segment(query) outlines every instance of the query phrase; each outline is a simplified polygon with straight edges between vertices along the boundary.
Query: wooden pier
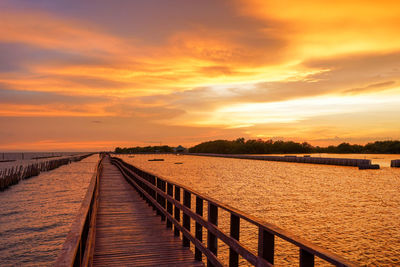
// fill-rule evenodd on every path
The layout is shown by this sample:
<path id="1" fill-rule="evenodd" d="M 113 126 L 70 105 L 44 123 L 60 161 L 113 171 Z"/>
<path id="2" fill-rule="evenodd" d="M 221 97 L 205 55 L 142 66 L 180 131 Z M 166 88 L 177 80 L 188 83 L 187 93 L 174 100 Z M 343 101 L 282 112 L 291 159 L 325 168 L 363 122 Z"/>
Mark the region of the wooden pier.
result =
<path id="1" fill-rule="evenodd" d="M 332 165 L 340 166 L 361 167 L 360 169 L 378 169 L 381 167 L 376 164 L 371 164 L 371 160 L 363 159 L 341 158 L 314 157 L 312 157 L 309 155 L 305 155 L 301 157 L 288 155 L 284 156 L 277 156 L 265 155 L 261 156 L 253 155 L 231 154 L 226 154 L 204 153 L 184 153 L 187 155 L 199 156 L 218 157 L 228 158 L 243 159 L 255 160 L 272 161 L 284 162 L 301 163 L 315 164 Z"/>
<path id="2" fill-rule="evenodd" d="M 98 164 L 81 207 L 68 235 L 55 266 L 204 266 L 203 260 L 206 259 L 207 266 L 225 266 L 218 257 L 218 242 L 223 242 L 229 246 L 229 266 L 239 266 L 239 255 L 254 266 L 274 266 L 275 236 L 283 239 L 299 248 L 299 266 L 314 266 L 314 258 L 318 257 L 336 266 L 357 266 L 351 262 L 271 224 L 267 223 L 194 191 L 182 185 L 177 184 L 128 164 L 120 159 L 102 155 L 103 159 Z M 251 251 L 240 242 L 240 221 L 246 221 L 258 227 L 258 252 Z M 218 210 L 230 213 L 230 233 L 226 234 L 218 228 Z M 207 216 L 203 215 L 203 206 L 207 204 Z M 191 229 L 191 220 L 195 220 L 195 227 Z M 193 245 L 195 254 L 188 248 Z M 196 201 L 192 207 L 192 198 Z M 203 241 L 203 234 L 208 239 Z"/>
<path id="3" fill-rule="evenodd" d="M 397 160 L 392 160 L 391 163 L 391 167 L 398 168 L 400 168 L 400 159 L 395 159 Z"/>
<path id="4" fill-rule="evenodd" d="M 103 171 L 100 181 L 100 194 L 96 225 L 95 244 L 93 259 L 93 266 L 157 266 L 168 265 L 191 266 L 203 266 L 202 262 L 195 261 L 193 253 L 187 248 L 183 248 L 180 237 L 175 237 L 172 231 L 167 230 L 165 225 L 156 214 L 134 190 L 130 184 L 126 181 L 119 170 L 109 162 L 109 157 L 103 162 Z"/>

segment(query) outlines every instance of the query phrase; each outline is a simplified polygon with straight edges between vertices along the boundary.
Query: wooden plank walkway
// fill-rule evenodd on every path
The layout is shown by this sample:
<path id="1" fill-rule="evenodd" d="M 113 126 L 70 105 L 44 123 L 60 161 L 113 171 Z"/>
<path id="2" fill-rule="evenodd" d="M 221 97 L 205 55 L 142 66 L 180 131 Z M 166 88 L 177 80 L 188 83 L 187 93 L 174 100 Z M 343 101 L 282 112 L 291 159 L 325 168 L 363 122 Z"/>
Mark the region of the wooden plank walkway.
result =
<path id="1" fill-rule="evenodd" d="M 96 235 L 93 262 L 93 266 L 204 266 L 203 262 L 195 261 L 193 253 L 187 248 L 183 248 L 181 239 L 174 236 L 173 231 L 167 229 L 165 224 L 145 202 L 125 179 L 117 168 L 111 164 L 109 158 L 103 160 L 103 170 L 100 180 L 99 203 L 96 226 Z"/>

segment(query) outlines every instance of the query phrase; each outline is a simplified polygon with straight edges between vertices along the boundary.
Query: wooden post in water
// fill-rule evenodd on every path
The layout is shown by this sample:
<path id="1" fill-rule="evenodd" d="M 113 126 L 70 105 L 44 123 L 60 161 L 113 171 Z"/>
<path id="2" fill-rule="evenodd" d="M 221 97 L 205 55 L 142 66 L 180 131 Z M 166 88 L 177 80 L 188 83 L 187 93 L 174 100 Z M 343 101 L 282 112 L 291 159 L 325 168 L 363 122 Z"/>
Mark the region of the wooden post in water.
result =
<path id="1" fill-rule="evenodd" d="M 218 225 L 218 207 L 215 205 L 209 202 L 208 205 L 208 221 L 216 226 Z M 216 236 L 210 231 L 208 229 L 208 235 L 207 242 L 208 248 L 216 257 L 217 255 L 218 247 L 217 240 Z M 207 262 L 207 266 L 213 266 L 213 265 L 208 259 Z"/>
<path id="2" fill-rule="evenodd" d="M 189 191 L 185 190 L 184 191 L 183 202 L 184 206 L 190 209 L 191 207 L 191 194 Z M 183 212 L 183 227 L 189 231 L 190 233 L 190 216 Z M 182 242 L 183 246 L 186 247 L 190 247 L 190 241 L 187 237 L 183 235 Z"/>
<path id="3" fill-rule="evenodd" d="M 198 196 L 196 196 L 196 214 L 203 216 L 203 199 Z M 195 238 L 201 242 L 203 241 L 202 227 L 200 223 L 196 222 L 195 227 Z M 202 254 L 200 250 L 196 246 L 195 251 L 195 260 L 200 261 L 202 261 Z"/>
<path id="4" fill-rule="evenodd" d="M 176 221 L 180 222 L 180 210 L 175 204 L 174 216 L 176 220 Z M 175 201 L 176 199 L 179 203 L 180 201 L 180 187 L 175 185 Z M 179 236 L 179 229 L 176 227 L 174 227 L 174 232 L 175 236 Z"/>

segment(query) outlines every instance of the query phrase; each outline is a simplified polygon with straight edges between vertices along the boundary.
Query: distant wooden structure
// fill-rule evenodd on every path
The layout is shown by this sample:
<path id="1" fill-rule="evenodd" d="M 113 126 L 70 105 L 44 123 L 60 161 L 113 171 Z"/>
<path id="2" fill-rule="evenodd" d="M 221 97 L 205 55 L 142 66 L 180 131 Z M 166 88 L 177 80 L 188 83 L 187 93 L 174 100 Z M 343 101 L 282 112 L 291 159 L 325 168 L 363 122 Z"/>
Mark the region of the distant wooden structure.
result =
<path id="1" fill-rule="evenodd" d="M 400 159 L 395 159 L 397 160 L 392 160 L 391 163 L 391 167 L 395 167 L 399 168 L 400 166 Z"/>
<path id="2" fill-rule="evenodd" d="M 314 266 L 314 258 L 318 257 L 336 266 L 356 266 L 355 264 L 343 258 L 298 237 L 274 225 L 264 222 L 186 187 L 142 170 L 125 162 L 118 158 L 110 158 L 108 156 L 99 163 L 79 212 L 55 265 L 60 266 L 92 266 L 103 265 L 126 266 L 158 266 L 162 265 L 177 266 L 203 266 L 202 257 L 206 256 L 207 266 L 224 266 L 218 257 L 218 239 L 229 246 L 229 266 L 239 266 L 239 254 L 251 264 L 257 266 L 273 266 L 275 249 L 275 236 L 283 239 L 299 248 L 300 266 Z M 258 228 L 258 252 L 254 253 L 240 243 L 240 221 L 247 221 Z M 223 233 L 218 227 L 218 215 L 220 209 L 230 214 L 230 234 Z M 203 239 L 203 230 L 207 231 L 206 246 Z M 194 244 L 195 255 L 187 248 Z M 207 205 L 207 219 L 203 213 L 204 205 Z M 195 228 L 191 229 L 191 220 L 195 220 Z M 162 218 L 156 220 L 156 213 Z M 192 199 L 196 200 L 192 207 Z"/>
<path id="3" fill-rule="evenodd" d="M 306 155 L 302 157 L 298 157 L 293 155 L 279 156 L 265 155 L 261 156 L 253 155 L 229 154 L 202 153 L 201 153 L 188 153 L 187 155 L 201 156 L 230 158 L 255 160 L 274 161 L 285 162 L 302 163 L 319 164 L 328 165 L 345 166 L 358 167 L 362 166 L 363 169 L 379 169 L 379 165 L 375 164 L 371 164 L 371 160 L 365 159 L 338 158 L 318 157 L 311 157 L 310 155 Z"/>
<path id="4" fill-rule="evenodd" d="M 4 190 L 13 185 L 18 183 L 19 181 L 33 177 L 38 175 L 42 172 L 49 171 L 64 165 L 68 164 L 73 161 L 79 161 L 93 154 L 84 154 L 86 155 L 72 156 L 58 159 L 46 160 L 29 164 L 27 165 L 22 165 L 22 164 L 3 169 L 0 169 L 0 191 Z"/>

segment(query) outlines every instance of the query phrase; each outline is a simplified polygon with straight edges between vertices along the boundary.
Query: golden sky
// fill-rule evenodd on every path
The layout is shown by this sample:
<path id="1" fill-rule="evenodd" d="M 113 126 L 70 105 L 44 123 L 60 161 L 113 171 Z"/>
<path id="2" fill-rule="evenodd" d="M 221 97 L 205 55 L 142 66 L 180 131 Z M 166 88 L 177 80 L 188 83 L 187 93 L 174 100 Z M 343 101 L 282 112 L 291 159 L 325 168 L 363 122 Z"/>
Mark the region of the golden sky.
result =
<path id="1" fill-rule="evenodd" d="M 151 145 L 162 144 L 189 146 L 204 141 L 219 139 L 254 138 L 305 141 L 315 145 L 337 144 L 343 142 L 364 144 L 369 141 L 400 138 L 400 125 L 398 117 L 400 110 L 400 4 L 396 1 L 333 1 L 203 0 L 89 1 L 67 0 L 0 0 L 0 150 L 89 150 L 112 149 L 116 146 Z"/>

